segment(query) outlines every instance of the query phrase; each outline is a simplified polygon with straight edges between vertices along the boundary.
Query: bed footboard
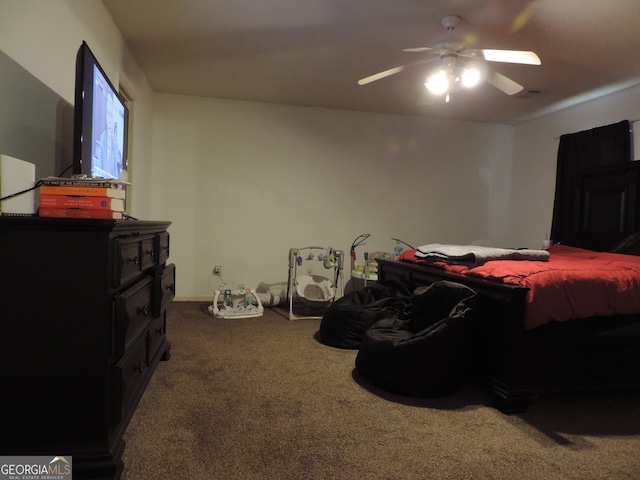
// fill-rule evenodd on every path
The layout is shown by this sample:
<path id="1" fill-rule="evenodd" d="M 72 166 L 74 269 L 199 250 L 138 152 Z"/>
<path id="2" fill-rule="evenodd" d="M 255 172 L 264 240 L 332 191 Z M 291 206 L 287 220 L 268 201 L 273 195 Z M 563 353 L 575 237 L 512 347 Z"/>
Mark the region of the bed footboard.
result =
<path id="1" fill-rule="evenodd" d="M 640 316 L 623 316 L 559 322 L 530 330 L 524 329 L 524 312 L 527 289 L 458 275 L 442 271 L 437 268 L 385 259 L 378 259 L 380 281 L 395 279 L 405 281 L 410 290 L 442 280 L 454 281 L 468 286 L 477 292 L 479 301 L 479 319 L 481 326 L 473 354 L 477 360 L 474 372 L 490 389 L 494 406 L 504 413 L 524 412 L 539 395 L 557 393 L 640 389 Z"/>

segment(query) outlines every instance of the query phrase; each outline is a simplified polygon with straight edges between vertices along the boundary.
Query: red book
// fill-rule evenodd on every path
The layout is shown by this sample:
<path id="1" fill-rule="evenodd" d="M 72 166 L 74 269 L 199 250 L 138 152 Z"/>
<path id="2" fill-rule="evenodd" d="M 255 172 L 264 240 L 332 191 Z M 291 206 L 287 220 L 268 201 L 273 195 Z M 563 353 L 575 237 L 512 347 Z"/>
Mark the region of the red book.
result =
<path id="1" fill-rule="evenodd" d="M 120 212 L 124 211 L 125 206 L 123 199 L 93 196 L 77 196 L 41 194 L 39 198 L 39 207 L 66 208 L 71 208 L 97 210 L 107 210 Z"/>
<path id="2" fill-rule="evenodd" d="M 123 219 L 123 213 L 106 210 L 76 209 L 55 208 L 45 207 L 40 207 L 38 213 L 39 216 L 43 217 L 66 218 L 77 218 L 110 219 Z"/>

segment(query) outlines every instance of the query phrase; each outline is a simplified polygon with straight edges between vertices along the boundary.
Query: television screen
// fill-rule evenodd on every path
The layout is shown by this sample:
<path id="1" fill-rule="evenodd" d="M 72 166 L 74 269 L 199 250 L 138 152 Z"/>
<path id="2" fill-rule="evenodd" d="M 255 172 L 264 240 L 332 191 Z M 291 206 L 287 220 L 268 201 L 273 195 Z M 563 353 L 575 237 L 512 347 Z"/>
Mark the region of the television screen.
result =
<path id="1" fill-rule="evenodd" d="M 78 52 L 76 63 L 76 84 L 74 114 L 74 151 L 73 174 L 96 178 L 105 178 L 122 179 L 122 173 L 127 167 L 127 144 L 128 110 L 122 100 L 85 42 L 84 41 Z"/>

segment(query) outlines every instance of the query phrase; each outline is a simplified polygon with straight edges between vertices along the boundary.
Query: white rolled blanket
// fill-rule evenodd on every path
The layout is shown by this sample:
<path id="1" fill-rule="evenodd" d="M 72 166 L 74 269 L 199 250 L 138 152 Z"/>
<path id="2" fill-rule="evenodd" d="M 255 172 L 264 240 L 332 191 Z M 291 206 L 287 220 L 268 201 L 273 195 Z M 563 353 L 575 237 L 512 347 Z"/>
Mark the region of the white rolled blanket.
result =
<path id="1" fill-rule="evenodd" d="M 470 245 L 432 244 L 427 244 L 417 248 L 415 257 L 431 262 L 441 262 L 471 266 L 478 266 L 488 261 L 495 260 L 521 260 L 548 261 L 549 257 L 549 252 L 545 250 L 523 249 L 511 249 Z"/>

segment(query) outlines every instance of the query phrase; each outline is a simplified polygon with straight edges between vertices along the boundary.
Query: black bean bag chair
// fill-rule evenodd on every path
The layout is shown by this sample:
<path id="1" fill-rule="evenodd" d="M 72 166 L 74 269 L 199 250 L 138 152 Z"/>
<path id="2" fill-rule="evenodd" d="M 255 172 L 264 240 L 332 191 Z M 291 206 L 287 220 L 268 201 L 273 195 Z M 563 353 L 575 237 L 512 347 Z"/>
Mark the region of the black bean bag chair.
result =
<path id="1" fill-rule="evenodd" d="M 376 283 L 362 289 L 351 292 L 342 297 L 329 306 L 322 318 L 318 334 L 320 340 L 323 344 L 344 349 L 355 349 L 359 348 L 363 333 L 382 318 L 408 318 L 409 311 L 411 306 L 411 294 L 406 285 L 398 280 L 391 280 L 386 282 Z"/>
<path id="2" fill-rule="evenodd" d="M 378 321 L 364 333 L 356 360 L 356 370 L 381 389 L 397 394 L 420 397 L 438 397 L 457 391 L 464 383 L 469 362 L 469 355 L 474 328 L 475 292 L 470 288 L 454 282 L 440 281 L 426 287 L 420 287 L 413 292 L 411 313 L 408 319 L 389 318 Z"/>

